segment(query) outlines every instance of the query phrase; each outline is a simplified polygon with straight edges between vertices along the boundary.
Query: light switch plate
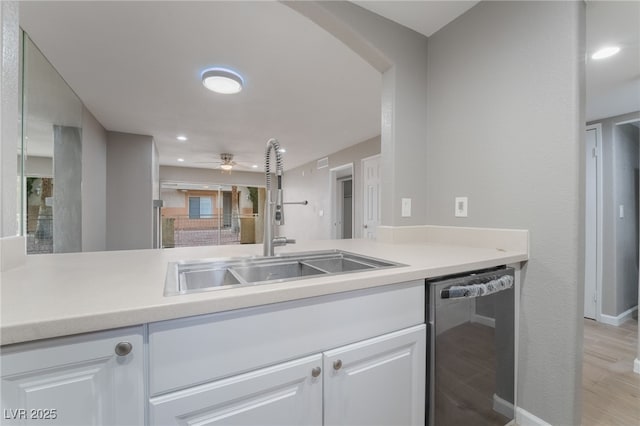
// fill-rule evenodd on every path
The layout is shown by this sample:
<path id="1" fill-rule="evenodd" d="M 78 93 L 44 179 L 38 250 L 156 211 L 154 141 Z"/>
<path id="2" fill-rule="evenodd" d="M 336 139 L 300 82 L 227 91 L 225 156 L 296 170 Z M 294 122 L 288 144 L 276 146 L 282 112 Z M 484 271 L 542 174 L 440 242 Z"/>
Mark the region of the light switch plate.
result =
<path id="1" fill-rule="evenodd" d="M 401 209 L 401 216 L 404 217 L 411 217 L 411 198 L 402 198 L 401 201 L 402 202 Z"/>
<path id="2" fill-rule="evenodd" d="M 468 197 L 456 197 L 455 200 L 455 217 L 467 217 L 468 215 Z"/>
<path id="3" fill-rule="evenodd" d="M 624 218 L 624 205 L 619 205 L 619 218 Z"/>

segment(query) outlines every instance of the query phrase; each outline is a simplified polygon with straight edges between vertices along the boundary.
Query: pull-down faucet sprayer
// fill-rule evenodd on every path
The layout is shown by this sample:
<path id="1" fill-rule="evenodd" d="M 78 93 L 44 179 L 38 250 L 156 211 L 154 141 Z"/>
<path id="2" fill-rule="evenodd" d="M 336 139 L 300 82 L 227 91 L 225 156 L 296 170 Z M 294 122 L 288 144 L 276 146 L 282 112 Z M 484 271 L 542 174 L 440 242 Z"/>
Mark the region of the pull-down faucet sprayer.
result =
<path id="1" fill-rule="evenodd" d="M 272 138 L 267 141 L 265 152 L 266 195 L 266 201 L 263 246 L 263 252 L 264 256 L 275 256 L 274 247 L 285 245 L 289 243 L 295 243 L 295 239 L 288 239 L 285 237 L 274 237 L 275 229 L 275 225 L 284 225 L 284 204 L 301 204 L 306 205 L 308 201 L 289 203 L 283 203 L 282 181 L 283 177 L 283 164 L 279 142 L 276 139 Z M 271 157 L 271 152 L 273 149 L 275 156 L 276 168 L 277 190 L 275 203 L 272 196 Z"/>

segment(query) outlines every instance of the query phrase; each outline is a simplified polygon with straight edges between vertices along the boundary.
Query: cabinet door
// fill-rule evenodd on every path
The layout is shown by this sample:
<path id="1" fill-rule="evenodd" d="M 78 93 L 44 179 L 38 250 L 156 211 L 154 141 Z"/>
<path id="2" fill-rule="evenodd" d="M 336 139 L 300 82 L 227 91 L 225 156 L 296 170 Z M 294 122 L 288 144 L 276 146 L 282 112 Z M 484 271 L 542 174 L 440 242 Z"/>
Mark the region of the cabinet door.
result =
<path id="1" fill-rule="evenodd" d="M 155 425 L 258 425 L 262 426 L 311 425 L 322 425 L 322 376 L 321 372 L 322 356 L 318 354 L 198 386 L 152 398 L 150 402 L 150 424 Z"/>
<path id="2" fill-rule="evenodd" d="M 325 425 L 386 425 L 424 425 L 425 418 L 426 372 L 426 325 L 421 325 L 325 352 L 324 357 L 325 385 Z"/>
<path id="3" fill-rule="evenodd" d="M 142 326 L 124 329 L 102 332 L 17 345 L 2 348 L 1 364 L 2 388 L 2 424 L 75 425 L 144 425 L 144 399 L 143 360 L 144 356 Z M 132 349 L 126 354 L 116 355 L 116 346 L 127 341 Z M 126 351 L 128 345 L 121 345 L 119 352 Z"/>

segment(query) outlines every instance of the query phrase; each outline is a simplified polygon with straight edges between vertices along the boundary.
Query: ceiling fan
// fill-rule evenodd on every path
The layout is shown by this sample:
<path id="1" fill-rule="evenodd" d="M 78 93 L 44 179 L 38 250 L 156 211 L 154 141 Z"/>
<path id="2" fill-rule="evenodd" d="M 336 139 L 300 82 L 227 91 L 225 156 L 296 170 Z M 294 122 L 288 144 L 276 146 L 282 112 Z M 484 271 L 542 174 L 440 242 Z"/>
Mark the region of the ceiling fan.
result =
<path id="1" fill-rule="evenodd" d="M 221 153 L 220 156 L 220 160 L 208 161 L 200 161 L 196 163 L 211 164 L 219 164 L 219 168 L 221 169 L 223 173 L 226 172 L 231 173 L 231 170 L 236 166 L 243 166 L 242 162 L 239 163 L 233 160 L 234 155 L 230 153 Z M 256 168 L 252 164 L 247 162 L 246 164 L 250 164 L 245 167 L 251 168 Z"/>

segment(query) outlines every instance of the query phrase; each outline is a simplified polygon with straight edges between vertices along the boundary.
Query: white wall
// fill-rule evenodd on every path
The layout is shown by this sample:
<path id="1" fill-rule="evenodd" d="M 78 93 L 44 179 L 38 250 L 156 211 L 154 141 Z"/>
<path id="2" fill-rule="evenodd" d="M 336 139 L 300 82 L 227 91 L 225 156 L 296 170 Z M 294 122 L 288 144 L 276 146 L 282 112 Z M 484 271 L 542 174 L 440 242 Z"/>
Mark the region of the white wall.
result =
<path id="1" fill-rule="evenodd" d="M 19 39 L 18 1 L 4 1 L 0 2 L 0 58 L 1 62 L 0 77 L 0 166 L 1 172 L 0 219 L 0 238 L 18 235 L 17 207 L 16 200 L 18 196 L 17 175 L 18 171 L 16 159 L 19 140 Z"/>
<path id="2" fill-rule="evenodd" d="M 53 177 L 53 159 L 50 157 L 27 156 L 25 159 L 25 176 L 40 177 Z"/>
<path id="3" fill-rule="evenodd" d="M 154 165 L 155 145 L 151 136 L 129 134 L 109 131 L 107 135 L 107 149 L 106 202 L 107 206 L 106 221 L 106 250 L 142 249 L 152 248 L 153 240 L 153 214 L 152 201 L 154 197 Z"/>
<path id="4" fill-rule="evenodd" d="M 361 159 L 380 153 L 380 137 L 375 137 L 335 153 L 328 156 L 329 167 L 317 169 L 317 159 L 284 173 L 284 191 L 285 201 L 297 201 L 308 200 L 309 205 L 305 206 L 292 205 L 285 207 L 285 225 L 280 227 L 279 234 L 300 240 L 323 239 L 330 239 L 332 235 L 331 194 L 330 169 L 346 164 L 353 163 L 354 167 L 353 181 L 354 199 L 354 238 L 362 238 L 362 183 Z M 322 217 L 319 212 L 324 212 Z"/>
<path id="5" fill-rule="evenodd" d="M 102 251 L 106 249 L 106 214 L 107 138 L 106 131 L 85 106 L 83 110 L 82 133 L 82 251 Z"/>
<path id="6" fill-rule="evenodd" d="M 530 229 L 531 257 L 525 269 L 520 304 L 518 405 L 554 426 L 580 424 L 581 401 L 582 323 L 584 290 L 582 282 L 583 268 L 583 198 L 579 183 L 584 177 L 581 153 L 584 129 L 584 95 L 582 90 L 584 67 L 584 4 L 580 2 L 481 2 L 428 39 L 428 133 L 426 194 L 428 224 Z M 468 218 L 454 218 L 454 200 L 456 196 L 469 196 Z"/>

